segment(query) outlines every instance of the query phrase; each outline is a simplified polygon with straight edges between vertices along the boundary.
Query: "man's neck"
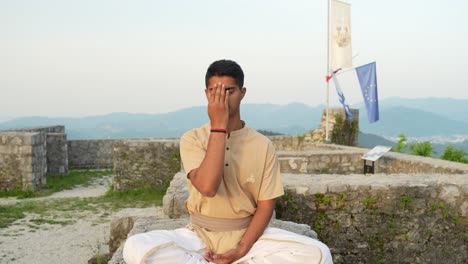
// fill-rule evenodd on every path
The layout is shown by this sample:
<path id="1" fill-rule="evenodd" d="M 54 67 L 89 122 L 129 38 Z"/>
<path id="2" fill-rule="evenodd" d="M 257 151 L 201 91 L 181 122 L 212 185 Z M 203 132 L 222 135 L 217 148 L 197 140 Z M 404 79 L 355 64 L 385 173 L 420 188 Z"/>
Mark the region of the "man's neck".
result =
<path id="1" fill-rule="evenodd" d="M 229 119 L 229 121 L 227 129 L 230 132 L 242 129 L 244 125 L 243 121 L 241 121 L 240 116 L 241 115 L 237 115 Z"/>

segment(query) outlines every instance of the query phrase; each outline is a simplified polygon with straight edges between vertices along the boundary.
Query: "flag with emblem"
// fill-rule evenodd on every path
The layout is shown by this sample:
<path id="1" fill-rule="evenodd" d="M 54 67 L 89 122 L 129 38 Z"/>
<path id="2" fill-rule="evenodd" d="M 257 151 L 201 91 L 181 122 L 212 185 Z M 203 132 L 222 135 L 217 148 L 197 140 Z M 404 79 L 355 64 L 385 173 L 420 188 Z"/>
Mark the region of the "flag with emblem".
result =
<path id="1" fill-rule="evenodd" d="M 357 77 L 358 77 L 363 97 L 366 107 L 369 122 L 373 123 L 379 120 L 378 96 L 377 89 L 376 64 L 376 61 L 368 64 L 356 68 Z"/>
<path id="2" fill-rule="evenodd" d="M 330 31 L 329 36 L 329 43 L 331 51 L 331 63 L 330 67 L 333 69 L 344 68 L 352 68 L 352 59 L 351 36 L 351 23 L 350 14 L 351 10 L 350 4 L 335 0 L 331 0 L 331 10 L 329 20 Z"/>

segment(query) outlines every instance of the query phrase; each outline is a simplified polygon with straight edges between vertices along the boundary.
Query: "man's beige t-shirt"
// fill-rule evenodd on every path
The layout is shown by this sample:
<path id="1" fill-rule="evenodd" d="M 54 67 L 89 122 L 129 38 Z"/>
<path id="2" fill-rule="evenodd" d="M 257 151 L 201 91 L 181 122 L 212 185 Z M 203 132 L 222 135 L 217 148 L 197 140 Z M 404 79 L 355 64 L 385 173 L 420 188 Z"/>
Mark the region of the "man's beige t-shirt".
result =
<path id="1" fill-rule="evenodd" d="M 224 174 L 215 197 L 203 197 L 188 179 L 189 197 L 186 203 L 187 209 L 191 214 L 198 213 L 209 217 L 235 219 L 249 216 L 255 213 L 257 201 L 273 199 L 284 194 L 280 176 L 280 171 L 274 147 L 269 139 L 246 125 L 244 128 L 232 132 L 226 136 L 224 167 Z M 199 167 L 204 158 L 207 149 L 211 126 L 207 124 L 199 128 L 191 130 L 183 135 L 180 142 L 180 151 L 184 169 L 187 174 L 192 170 Z"/>

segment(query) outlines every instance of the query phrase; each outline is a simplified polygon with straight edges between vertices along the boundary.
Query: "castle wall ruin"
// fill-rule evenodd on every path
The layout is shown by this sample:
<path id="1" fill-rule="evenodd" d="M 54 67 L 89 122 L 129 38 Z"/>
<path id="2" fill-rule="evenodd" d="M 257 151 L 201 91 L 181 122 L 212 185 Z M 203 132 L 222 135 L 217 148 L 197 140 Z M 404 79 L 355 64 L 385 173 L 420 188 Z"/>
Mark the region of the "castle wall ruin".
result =
<path id="1" fill-rule="evenodd" d="M 19 189 L 30 189 L 34 190 L 39 189 L 45 184 L 45 177 L 47 172 L 46 153 L 46 134 L 37 132 L 4 132 L 0 134 L 0 191 L 7 191 Z"/>

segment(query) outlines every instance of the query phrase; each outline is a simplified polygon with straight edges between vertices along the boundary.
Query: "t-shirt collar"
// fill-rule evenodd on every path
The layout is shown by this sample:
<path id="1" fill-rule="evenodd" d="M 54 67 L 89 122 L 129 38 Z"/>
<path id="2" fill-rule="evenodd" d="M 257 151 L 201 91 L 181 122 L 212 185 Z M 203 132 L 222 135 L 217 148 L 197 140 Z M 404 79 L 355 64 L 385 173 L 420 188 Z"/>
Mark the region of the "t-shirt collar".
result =
<path id="1" fill-rule="evenodd" d="M 248 127 L 246 123 L 245 126 L 242 128 L 241 129 L 230 132 L 230 137 L 236 137 L 244 135 L 248 132 Z"/>

